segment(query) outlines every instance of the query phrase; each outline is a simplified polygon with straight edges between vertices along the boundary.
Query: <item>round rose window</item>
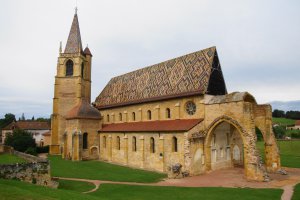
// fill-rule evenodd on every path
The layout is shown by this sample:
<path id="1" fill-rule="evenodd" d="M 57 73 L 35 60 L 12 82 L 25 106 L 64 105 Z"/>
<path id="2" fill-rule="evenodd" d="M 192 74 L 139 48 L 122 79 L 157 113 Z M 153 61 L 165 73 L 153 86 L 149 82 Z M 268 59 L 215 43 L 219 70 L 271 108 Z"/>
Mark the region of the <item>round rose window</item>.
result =
<path id="1" fill-rule="evenodd" d="M 190 101 L 186 103 L 186 112 L 190 115 L 191 115 L 195 114 L 196 110 L 196 106 L 194 102 Z"/>

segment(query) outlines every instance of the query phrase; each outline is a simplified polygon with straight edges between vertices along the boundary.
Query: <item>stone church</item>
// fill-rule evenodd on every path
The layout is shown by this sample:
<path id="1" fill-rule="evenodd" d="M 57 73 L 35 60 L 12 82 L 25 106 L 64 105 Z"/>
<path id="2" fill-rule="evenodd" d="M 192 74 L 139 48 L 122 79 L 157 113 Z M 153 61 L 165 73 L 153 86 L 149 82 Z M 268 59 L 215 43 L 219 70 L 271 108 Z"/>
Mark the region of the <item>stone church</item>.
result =
<path id="1" fill-rule="evenodd" d="M 91 81 L 92 53 L 87 46 L 83 51 L 77 13 L 75 13 L 66 45 L 64 51 L 60 48 L 55 79 L 53 105 L 51 142 L 50 153 L 75 161 L 94 159 L 137 168 L 167 173 L 172 177 L 187 175 L 197 175 L 213 170 L 235 167 L 243 167 L 247 180 L 265 181 L 268 172 L 274 172 L 280 169 L 280 158 L 278 149 L 272 129 L 271 105 L 258 105 L 253 96 L 246 92 L 240 92 L 228 93 L 215 46 L 166 61 L 112 78 L 92 104 L 91 101 Z M 256 147 L 256 127 L 261 130 L 265 143 L 265 165 L 261 164 L 259 153 Z"/>

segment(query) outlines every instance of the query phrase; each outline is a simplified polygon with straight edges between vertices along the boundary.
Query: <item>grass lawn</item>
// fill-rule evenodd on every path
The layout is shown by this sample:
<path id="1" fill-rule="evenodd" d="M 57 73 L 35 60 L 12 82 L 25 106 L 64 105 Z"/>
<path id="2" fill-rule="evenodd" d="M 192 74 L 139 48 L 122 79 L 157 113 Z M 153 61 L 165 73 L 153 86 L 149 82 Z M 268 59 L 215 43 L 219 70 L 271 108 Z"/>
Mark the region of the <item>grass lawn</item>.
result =
<path id="1" fill-rule="evenodd" d="M 61 177 L 80 178 L 84 179 L 105 180 L 127 182 L 137 182 L 146 183 L 157 182 L 168 176 L 166 174 L 162 174 L 143 170 L 133 169 L 126 167 L 120 166 L 98 161 L 89 161 L 73 162 L 68 160 L 64 160 L 59 156 L 49 156 L 51 167 L 51 172 L 52 176 L 57 177 Z"/>
<path id="2" fill-rule="evenodd" d="M 23 200 L 41 200 L 39 199 L 48 200 L 60 199 L 62 200 L 66 199 L 67 200 L 94 200 L 99 199 L 99 198 L 92 196 L 79 193 L 81 192 L 70 191 L 61 189 L 53 189 L 41 186 L 39 186 L 19 181 L 12 180 L 8 180 L 0 179 L 0 199 L 7 200 L 14 200 L 18 199 Z"/>
<path id="3" fill-rule="evenodd" d="M 105 184 L 100 185 L 100 189 L 95 192 L 88 194 L 92 196 L 102 197 L 107 200 L 147 200 L 164 200 L 168 199 L 175 200 L 197 200 L 201 199 L 210 200 L 222 200 L 226 199 L 235 200 L 271 200 L 280 199 L 283 190 L 277 189 L 265 189 L 233 188 L 195 188 L 173 187 L 144 186 L 121 185 Z"/>
<path id="4" fill-rule="evenodd" d="M 74 191 L 81 192 L 86 192 L 91 190 L 95 188 L 95 185 L 91 183 L 84 182 L 78 181 L 61 180 L 58 180 L 59 184 L 59 187 L 57 188 L 61 189 Z"/>
<path id="5" fill-rule="evenodd" d="M 292 199 L 293 200 L 299 200 L 300 198 L 300 183 L 296 185 L 294 189 L 294 193 Z"/>
<path id="6" fill-rule="evenodd" d="M 278 146 L 280 150 L 281 160 L 281 165 L 287 167 L 300 168 L 300 141 L 294 141 L 290 140 L 292 141 L 277 141 Z M 262 154 L 262 155 L 264 159 L 264 141 L 263 143 L 262 141 L 257 143 L 257 146 Z"/>
<path id="7" fill-rule="evenodd" d="M 291 119 L 281 118 L 272 118 L 272 120 L 273 122 L 283 126 L 292 125 L 296 124 L 295 123 L 295 120 Z"/>
<path id="8" fill-rule="evenodd" d="M 15 155 L 9 154 L 1 154 L 0 157 L 0 164 L 8 164 L 21 163 L 26 162 L 25 160 Z"/>
<path id="9" fill-rule="evenodd" d="M 163 200 L 167 199 L 178 200 L 191 200 L 195 199 L 218 200 L 224 199 L 239 200 L 241 199 L 246 200 L 261 200 L 273 200 L 277 199 L 279 200 L 283 190 L 277 189 L 270 189 L 226 188 L 191 188 L 169 187 L 141 186 L 118 185 L 110 184 L 102 184 L 96 192 L 87 194 L 83 194 L 77 191 L 67 190 L 67 188 L 63 189 L 53 189 L 49 188 L 12 180 L 6 180 L 0 179 L 0 199 L 12 200 L 10 199 L 35 200 L 41 199 L 48 200 L 58 199 L 65 200 L 75 200 L 79 199 L 88 200 L 94 200 L 98 199 L 103 200 L 118 200 L 122 199 L 139 200 Z M 79 183 L 69 183 L 68 184 L 74 185 Z"/>

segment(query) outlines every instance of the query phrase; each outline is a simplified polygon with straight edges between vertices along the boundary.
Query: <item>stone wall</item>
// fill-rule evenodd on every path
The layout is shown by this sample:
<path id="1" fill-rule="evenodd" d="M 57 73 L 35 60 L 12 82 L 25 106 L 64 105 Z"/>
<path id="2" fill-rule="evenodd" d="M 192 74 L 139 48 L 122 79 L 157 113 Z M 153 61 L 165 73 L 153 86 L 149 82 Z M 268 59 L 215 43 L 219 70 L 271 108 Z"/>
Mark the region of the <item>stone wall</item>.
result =
<path id="1" fill-rule="evenodd" d="M 59 185 L 55 182 L 51 180 L 50 169 L 50 164 L 48 160 L 37 157 L 27 154 L 9 149 L 2 145 L 0 145 L 0 150 L 5 148 L 5 149 L 7 149 L 1 153 L 11 153 L 20 157 L 26 160 L 27 162 L 22 163 L 8 164 L 1 164 L 0 167 L 0 178 L 18 180 L 28 182 L 34 184 L 50 187 L 55 188 Z"/>

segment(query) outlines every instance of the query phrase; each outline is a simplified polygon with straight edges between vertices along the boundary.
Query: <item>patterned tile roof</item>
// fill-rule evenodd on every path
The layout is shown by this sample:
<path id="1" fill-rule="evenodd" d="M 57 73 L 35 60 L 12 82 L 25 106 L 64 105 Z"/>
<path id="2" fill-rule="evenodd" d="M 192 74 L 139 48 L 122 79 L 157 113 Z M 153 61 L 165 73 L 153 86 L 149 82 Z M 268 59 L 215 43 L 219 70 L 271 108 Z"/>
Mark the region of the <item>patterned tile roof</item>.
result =
<path id="1" fill-rule="evenodd" d="M 151 121 L 135 122 L 125 123 L 103 124 L 102 129 L 98 131 L 100 132 L 155 132 L 159 131 L 159 132 L 180 131 L 187 131 L 191 129 L 204 120 L 202 119 L 184 119 L 180 120 L 169 120 Z"/>
<path id="2" fill-rule="evenodd" d="M 215 47 L 211 47 L 206 49 L 189 54 L 148 67 L 144 68 L 119 76 L 112 78 L 100 94 L 95 100 L 95 104 L 98 109 L 127 105 L 164 99 L 187 96 L 207 93 L 217 95 L 223 95 L 227 93 L 225 83 Z"/>
<path id="3" fill-rule="evenodd" d="M 82 45 L 80 31 L 79 25 L 78 18 L 77 14 L 75 13 L 72 24 L 70 32 L 68 38 L 64 53 L 80 53 L 84 50 L 82 50 Z"/>

